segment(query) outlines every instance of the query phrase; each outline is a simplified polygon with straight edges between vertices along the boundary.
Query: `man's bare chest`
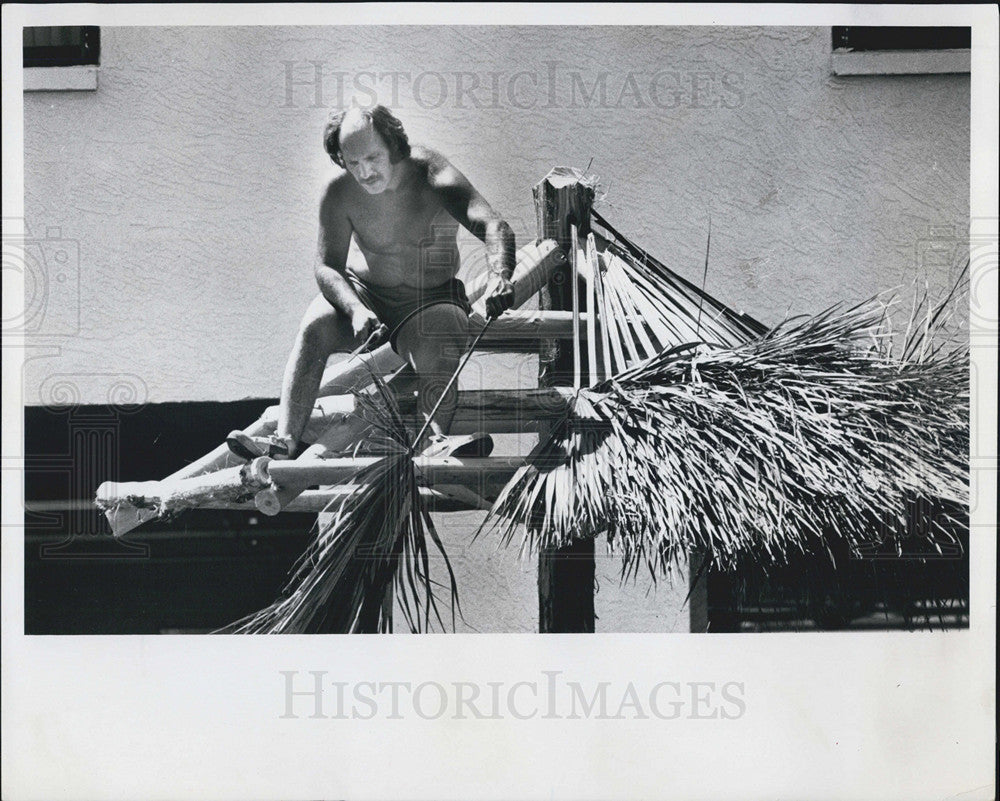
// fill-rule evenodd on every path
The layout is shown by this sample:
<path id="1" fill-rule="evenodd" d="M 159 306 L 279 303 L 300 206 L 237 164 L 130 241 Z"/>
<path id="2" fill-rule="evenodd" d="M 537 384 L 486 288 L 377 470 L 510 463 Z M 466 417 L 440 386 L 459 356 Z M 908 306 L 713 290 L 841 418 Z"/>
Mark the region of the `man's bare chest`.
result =
<path id="1" fill-rule="evenodd" d="M 350 210 L 349 216 L 360 245 L 366 250 L 388 252 L 424 246 L 427 242 L 449 237 L 453 239 L 457 231 L 457 224 L 432 193 L 408 192 L 404 193 L 392 193 L 392 197 L 376 196 L 363 199 Z"/>

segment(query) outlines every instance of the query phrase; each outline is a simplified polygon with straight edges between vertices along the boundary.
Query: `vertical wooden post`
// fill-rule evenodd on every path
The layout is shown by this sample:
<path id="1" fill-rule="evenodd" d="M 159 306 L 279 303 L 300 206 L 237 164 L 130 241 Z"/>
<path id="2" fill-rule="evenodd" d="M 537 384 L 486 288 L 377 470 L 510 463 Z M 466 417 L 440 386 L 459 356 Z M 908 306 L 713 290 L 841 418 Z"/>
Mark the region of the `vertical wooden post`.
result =
<path id="1" fill-rule="evenodd" d="M 545 549 L 539 554 L 538 575 L 539 607 L 539 632 L 544 633 L 592 633 L 595 629 L 594 594 L 595 581 L 594 540 L 587 537 L 562 548 Z M 590 231 L 590 212 L 594 197 L 593 181 L 578 171 L 565 167 L 555 167 L 533 190 L 539 239 L 550 238 L 556 240 L 571 256 L 570 249 L 578 247 L 578 241 L 572 241 L 570 227 L 575 225 L 580 236 L 585 238 Z M 571 341 L 543 341 L 539 355 L 539 386 L 573 386 L 573 350 Z M 568 258 L 555 272 L 538 297 L 542 310 L 572 310 L 573 289 L 570 278 L 570 262 Z"/>

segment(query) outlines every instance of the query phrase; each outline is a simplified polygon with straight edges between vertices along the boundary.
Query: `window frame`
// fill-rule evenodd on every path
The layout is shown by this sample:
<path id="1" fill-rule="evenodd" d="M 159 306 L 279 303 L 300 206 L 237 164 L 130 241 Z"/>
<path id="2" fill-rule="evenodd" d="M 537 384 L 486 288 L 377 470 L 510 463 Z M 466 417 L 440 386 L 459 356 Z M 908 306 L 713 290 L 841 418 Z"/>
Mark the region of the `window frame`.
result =
<path id="1" fill-rule="evenodd" d="M 101 44 L 100 28 L 96 26 L 28 26 L 23 29 L 22 38 L 23 92 L 48 91 L 95 91 L 98 87 L 98 74 Z M 35 28 L 79 28 L 81 42 L 77 45 L 24 45 L 28 30 Z"/>
<path id="2" fill-rule="evenodd" d="M 915 32 L 919 26 L 906 27 L 888 26 L 836 26 L 831 28 L 831 72 L 838 76 L 948 74 L 967 74 L 971 72 L 971 48 L 941 47 L 907 47 L 905 42 L 887 42 L 887 47 L 880 49 L 870 43 L 880 27 L 885 28 L 885 37 L 905 37 L 907 31 Z M 942 32 L 945 42 L 951 44 L 961 37 L 961 28 L 945 28 Z M 850 47 L 851 31 L 858 46 Z"/>

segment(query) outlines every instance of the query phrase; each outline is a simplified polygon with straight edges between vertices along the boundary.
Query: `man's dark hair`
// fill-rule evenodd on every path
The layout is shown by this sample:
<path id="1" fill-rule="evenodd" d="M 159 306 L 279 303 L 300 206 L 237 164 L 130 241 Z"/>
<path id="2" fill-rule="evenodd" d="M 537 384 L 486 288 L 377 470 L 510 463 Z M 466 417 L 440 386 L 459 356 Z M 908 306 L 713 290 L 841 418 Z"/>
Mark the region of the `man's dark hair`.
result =
<path id="1" fill-rule="evenodd" d="M 385 106 L 376 105 L 371 108 L 361 110 L 361 115 L 370 122 L 374 130 L 383 140 L 389 149 L 391 162 L 395 163 L 410 156 L 411 150 L 407 135 L 400 120 Z M 331 112 L 324 130 L 323 140 L 324 148 L 334 163 L 341 167 L 345 167 L 340 148 L 340 134 L 343 121 L 347 111 Z"/>

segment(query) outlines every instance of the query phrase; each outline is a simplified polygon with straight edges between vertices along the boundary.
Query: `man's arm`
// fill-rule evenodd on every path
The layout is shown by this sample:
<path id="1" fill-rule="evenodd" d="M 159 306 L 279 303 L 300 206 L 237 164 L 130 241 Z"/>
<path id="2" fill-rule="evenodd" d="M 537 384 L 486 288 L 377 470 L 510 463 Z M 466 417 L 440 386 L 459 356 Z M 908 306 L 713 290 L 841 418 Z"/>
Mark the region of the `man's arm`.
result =
<path id="1" fill-rule="evenodd" d="M 335 186 L 331 184 L 324 196 L 320 206 L 319 225 L 319 237 L 315 270 L 315 276 L 321 292 L 330 303 L 349 317 L 361 302 L 345 275 L 346 262 L 353 230 Z"/>
<path id="2" fill-rule="evenodd" d="M 331 186 L 321 201 L 318 249 L 315 267 L 315 277 L 321 292 L 327 301 L 351 321 L 355 335 L 365 337 L 379 324 L 375 315 L 363 304 L 345 273 L 353 228 L 335 188 Z"/>
<path id="3" fill-rule="evenodd" d="M 432 151 L 427 151 L 428 177 L 430 185 L 440 198 L 443 205 L 456 221 L 484 242 L 489 272 L 498 277 L 498 286 L 487 300 L 488 316 L 495 317 L 513 305 L 514 295 L 511 279 L 516 261 L 516 247 L 514 234 L 510 226 L 488 203 L 463 174 L 442 156 Z"/>

